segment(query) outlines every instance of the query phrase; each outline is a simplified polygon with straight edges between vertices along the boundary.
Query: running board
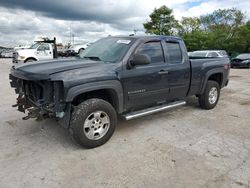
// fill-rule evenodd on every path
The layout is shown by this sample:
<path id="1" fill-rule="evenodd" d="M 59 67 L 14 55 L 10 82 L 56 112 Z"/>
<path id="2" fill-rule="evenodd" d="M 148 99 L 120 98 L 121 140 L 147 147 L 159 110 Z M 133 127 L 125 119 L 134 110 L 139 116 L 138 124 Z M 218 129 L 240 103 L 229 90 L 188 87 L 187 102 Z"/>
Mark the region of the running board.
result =
<path id="1" fill-rule="evenodd" d="M 124 116 L 126 120 L 129 120 L 141 117 L 155 113 L 165 110 L 175 108 L 186 104 L 186 102 L 184 101 L 176 101 L 174 102 L 173 102 L 166 104 L 154 107 L 149 108 L 134 112 L 129 113 L 124 115 L 123 118 Z"/>

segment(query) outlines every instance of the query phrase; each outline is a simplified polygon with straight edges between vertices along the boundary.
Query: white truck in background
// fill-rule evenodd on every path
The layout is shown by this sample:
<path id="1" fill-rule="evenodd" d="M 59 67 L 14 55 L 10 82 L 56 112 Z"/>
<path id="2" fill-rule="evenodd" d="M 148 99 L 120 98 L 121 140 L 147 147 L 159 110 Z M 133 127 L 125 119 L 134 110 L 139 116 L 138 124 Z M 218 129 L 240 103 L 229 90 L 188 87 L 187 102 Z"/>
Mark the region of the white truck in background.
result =
<path id="1" fill-rule="evenodd" d="M 48 60 L 53 59 L 58 57 L 56 43 L 56 38 L 52 39 L 54 40 L 45 39 L 42 41 L 38 41 L 28 48 L 22 49 L 17 49 L 13 54 L 13 63 L 20 63 L 18 62 L 24 63 L 28 62 L 44 60 Z"/>

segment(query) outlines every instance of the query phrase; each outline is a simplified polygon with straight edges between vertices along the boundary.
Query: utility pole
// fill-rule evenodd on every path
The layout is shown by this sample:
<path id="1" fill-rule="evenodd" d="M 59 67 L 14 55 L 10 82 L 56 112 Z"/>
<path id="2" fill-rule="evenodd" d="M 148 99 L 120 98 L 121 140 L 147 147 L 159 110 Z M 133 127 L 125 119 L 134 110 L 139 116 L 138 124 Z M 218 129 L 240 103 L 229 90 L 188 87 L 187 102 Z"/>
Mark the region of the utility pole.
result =
<path id="1" fill-rule="evenodd" d="M 138 29 L 134 29 L 134 34 L 135 36 L 138 31 Z"/>

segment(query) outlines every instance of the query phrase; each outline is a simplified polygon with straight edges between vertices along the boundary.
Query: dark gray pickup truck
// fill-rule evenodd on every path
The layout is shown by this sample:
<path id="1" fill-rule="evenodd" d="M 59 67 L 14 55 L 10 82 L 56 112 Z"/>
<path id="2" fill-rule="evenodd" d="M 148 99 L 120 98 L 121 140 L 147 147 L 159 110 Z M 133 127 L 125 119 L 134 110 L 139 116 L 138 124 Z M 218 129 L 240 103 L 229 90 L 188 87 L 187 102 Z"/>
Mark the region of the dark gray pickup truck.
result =
<path id="1" fill-rule="evenodd" d="M 76 59 L 62 59 L 18 65 L 12 67 L 10 75 L 11 85 L 15 90 L 18 95 L 16 107 L 22 112 L 28 111 L 28 115 L 23 119 L 28 119 L 32 117 L 40 119 L 45 118 L 54 118 L 72 133 L 74 139 L 81 145 L 87 148 L 91 148 L 99 146 L 108 141 L 114 132 L 117 122 L 117 116 L 121 116 L 128 120 L 186 104 L 185 103 L 185 97 L 194 95 L 197 96 L 201 107 L 205 109 L 211 109 L 215 107 L 219 99 L 220 93 L 220 89 L 228 84 L 228 78 L 230 67 L 228 58 L 217 58 L 189 59 L 184 42 L 180 38 L 164 36 L 145 36 L 141 37 L 133 36 L 119 36 L 115 37 L 109 37 L 101 39 L 90 46 Z"/>

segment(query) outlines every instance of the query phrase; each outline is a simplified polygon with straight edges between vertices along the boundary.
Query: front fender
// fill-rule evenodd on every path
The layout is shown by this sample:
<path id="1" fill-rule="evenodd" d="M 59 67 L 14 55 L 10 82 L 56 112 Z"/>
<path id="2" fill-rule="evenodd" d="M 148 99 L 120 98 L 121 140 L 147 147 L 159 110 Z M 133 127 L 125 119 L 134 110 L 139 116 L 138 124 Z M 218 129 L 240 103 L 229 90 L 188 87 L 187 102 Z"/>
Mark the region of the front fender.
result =
<path id="1" fill-rule="evenodd" d="M 121 84 L 118 80 L 110 80 L 108 81 L 101 81 L 89 83 L 84 84 L 72 87 L 73 88 L 70 88 L 65 96 L 66 96 L 65 101 L 68 102 L 72 102 L 75 97 L 81 94 L 92 91 L 103 89 L 112 89 L 116 93 L 118 100 L 118 113 L 121 113 L 123 110 L 123 90 Z"/>

